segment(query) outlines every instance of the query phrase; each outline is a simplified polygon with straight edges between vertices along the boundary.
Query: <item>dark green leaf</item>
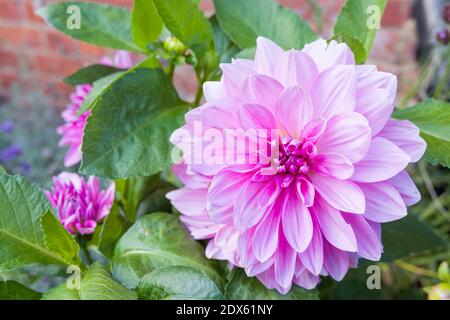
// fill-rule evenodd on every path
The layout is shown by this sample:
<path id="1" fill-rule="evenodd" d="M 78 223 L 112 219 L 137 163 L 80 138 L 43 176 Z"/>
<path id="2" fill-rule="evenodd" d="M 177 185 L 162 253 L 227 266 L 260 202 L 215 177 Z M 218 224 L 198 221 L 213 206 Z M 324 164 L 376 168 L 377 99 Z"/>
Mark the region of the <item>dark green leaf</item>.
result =
<path id="1" fill-rule="evenodd" d="M 232 277 L 225 289 L 225 295 L 227 299 L 234 300 L 318 300 L 318 294 L 317 290 L 306 290 L 297 286 L 293 286 L 290 292 L 284 296 L 280 294 L 275 290 L 268 289 L 254 277 L 248 277 L 245 273 L 243 269 L 237 269 L 233 271 Z"/>
<path id="2" fill-rule="evenodd" d="M 40 300 L 41 294 L 30 289 L 17 282 L 13 281 L 8 281 L 4 282 L 0 282 L 0 300 Z"/>
<path id="3" fill-rule="evenodd" d="M 216 16 L 214 16 L 209 19 L 213 27 L 213 32 L 215 47 L 218 54 L 220 58 L 220 63 L 230 63 L 232 58 L 241 50 L 233 44 L 228 36 L 221 28 L 217 20 Z"/>
<path id="4" fill-rule="evenodd" d="M 163 24 L 157 12 L 152 0 L 134 0 L 134 5 L 132 13 L 132 37 L 135 43 L 142 48 L 146 48 L 149 43 L 156 41 L 161 33 L 163 28 Z"/>
<path id="5" fill-rule="evenodd" d="M 45 246 L 51 251 L 58 254 L 69 264 L 74 264 L 79 265 L 80 261 L 79 254 L 80 248 L 78 244 L 75 240 L 64 228 L 61 223 L 51 212 L 52 211 L 47 211 L 41 218 L 41 224 L 44 235 Z"/>
<path id="6" fill-rule="evenodd" d="M 270 39 L 286 49 L 296 48 L 297 49 L 303 49 L 304 45 L 311 42 L 317 38 L 307 23 L 301 20 L 297 14 L 287 9 L 282 7 L 272 0 L 214 0 L 217 17 L 222 28 L 241 49 L 248 48 L 252 48 L 256 46 L 256 37 L 262 36 Z"/>
<path id="7" fill-rule="evenodd" d="M 43 233 L 40 222 L 42 215 L 50 209 L 48 201 L 37 186 L 31 184 L 21 177 L 15 176 L 0 175 L 0 272 L 23 266 L 37 263 L 46 264 L 67 264 L 66 260 L 56 253 L 46 247 Z"/>
<path id="8" fill-rule="evenodd" d="M 350 41 L 349 45 L 356 43 L 351 38 L 358 40 L 362 45 L 368 54 L 370 51 L 376 34 L 377 28 L 380 28 L 381 18 L 384 12 L 386 6 L 387 0 L 347 0 L 338 17 L 334 30 L 336 34 L 341 33 L 345 35 L 344 42 Z"/>
<path id="9" fill-rule="evenodd" d="M 193 240 L 179 220 L 175 215 L 164 213 L 153 213 L 148 215 L 144 216 L 135 223 L 118 242 L 112 262 L 114 277 L 126 286 L 130 288 L 136 287 L 143 276 L 152 271 L 158 268 L 178 265 L 183 266 L 190 267 L 203 272 L 220 287 L 222 287 L 222 278 L 218 271 L 218 266 L 216 262 L 205 257 L 204 249 L 200 244 Z"/>
<path id="10" fill-rule="evenodd" d="M 127 9 L 119 7 L 102 4 L 71 1 L 69 2 L 51 4 L 39 9 L 37 13 L 55 28 L 72 37 L 85 42 L 104 47 L 133 51 L 142 52 L 133 42 L 131 38 L 131 14 Z"/>
<path id="11" fill-rule="evenodd" d="M 220 300 L 224 298 L 217 286 L 204 273 L 188 267 L 178 266 L 171 266 L 173 267 L 160 268 L 153 271 L 142 278 L 137 289 L 139 298 L 143 300 Z"/>
<path id="12" fill-rule="evenodd" d="M 170 166 L 172 147 L 169 142 L 169 138 L 172 132 L 182 124 L 186 106 L 177 106 L 178 98 L 175 90 L 169 80 L 160 69 L 137 69 L 123 75 L 106 89 L 97 103 L 84 131 L 83 150 L 83 158 L 81 168 L 82 173 L 115 179 L 152 175 Z"/>
<path id="13" fill-rule="evenodd" d="M 424 222 L 419 221 L 417 217 L 411 214 L 408 215 L 408 216 L 400 220 L 385 224 L 383 224 L 383 230 L 382 235 L 384 250 L 382 257 L 382 261 L 386 262 L 390 262 L 401 258 L 405 258 L 416 255 L 445 248 L 448 247 L 448 243 L 433 231 L 434 230 Z"/>
<path id="14" fill-rule="evenodd" d="M 83 68 L 79 70 L 73 74 L 67 77 L 63 80 L 65 83 L 73 86 L 77 85 L 86 84 L 91 84 L 100 79 L 107 76 L 118 72 L 122 70 L 111 66 L 99 64 L 95 64 Z"/>
<path id="15" fill-rule="evenodd" d="M 90 267 L 81 281 L 79 288 L 75 288 L 69 289 L 66 283 L 63 284 L 47 292 L 42 299 L 46 300 L 136 300 L 137 296 L 133 291 L 129 290 L 113 280 L 108 272 L 99 264 L 95 264 Z"/>
<path id="16" fill-rule="evenodd" d="M 440 100 L 436 100 L 430 99 L 413 107 L 400 110 L 398 110 L 394 113 L 394 117 L 398 119 L 406 119 L 412 122 L 420 128 L 422 137 L 427 143 L 427 150 L 425 154 L 425 159 L 429 161 L 434 165 L 439 164 L 450 168 L 450 103 Z"/>
<path id="17" fill-rule="evenodd" d="M 211 25 L 195 3 L 191 0 L 153 0 L 156 8 L 167 29 L 176 37 L 195 53 L 198 58 L 202 57 L 208 49 L 212 48 L 213 36 Z"/>
<path id="18" fill-rule="evenodd" d="M 125 224 L 120 214 L 119 209 L 116 203 L 114 203 L 108 215 L 101 225 L 97 227 L 90 244 L 95 246 L 105 255 L 110 258 L 112 257 L 115 246 L 118 241 L 125 230 Z"/>

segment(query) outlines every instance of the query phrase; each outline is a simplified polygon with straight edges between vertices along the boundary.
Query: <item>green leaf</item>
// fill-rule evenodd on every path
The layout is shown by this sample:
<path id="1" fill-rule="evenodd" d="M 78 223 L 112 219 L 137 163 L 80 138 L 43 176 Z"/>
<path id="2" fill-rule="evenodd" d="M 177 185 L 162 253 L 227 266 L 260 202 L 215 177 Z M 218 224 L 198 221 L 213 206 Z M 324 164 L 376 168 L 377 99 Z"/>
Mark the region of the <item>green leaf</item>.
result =
<path id="1" fill-rule="evenodd" d="M 215 47 L 218 54 L 220 58 L 220 63 L 230 63 L 232 58 L 241 50 L 233 44 L 227 34 L 223 31 L 218 22 L 216 16 L 212 16 L 209 20 L 213 28 L 213 32 Z"/>
<path id="2" fill-rule="evenodd" d="M 1 165 L 0 166 L 0 174 L 7 175 L 8 174 L 5 168 Z"/>
<path id="3" fill-rule="evenodd" d="M 112 262 L 114 278 L 129 288 L 135 288 L 138 284 L 141 278 L 148 273 L 158 268 L 172 266 L 176 265 L 190 267 L 203 272 L 221 288 L 223 283 L 222 278 L 218 271 L 218 266 L 217 262 L 206 258 L 204 252 L 204 248 L 197 242 L 193 240 L 176 216 L 165 213 L 152 213 L 141 218 L 127 231 L 117 244 Z"/>
<path id="4" fill-rule="evenodd" d="M 134 44 L 131 38 L 131 15 L 128 9 L 103 4 L 91 3 L 87 3 L 71 1 L 72 2 L 57 3 L 51 4 L 37 10 L 37 14 L 58 30 L 76 39 L 92 44 L 100 46 L 131 51 L 142 52 L 142 50 Z"/>
<path id="5" fill-rule="evenodd" d="M 446 241 L 433 231 L 433 229 L 424 222 L 420 221 L 417 217 L 410 213 L 408 216 L 400 220 L 384 224 L 383 225 L 382 240 L 384 251 L 382 258 L 382 262 L 390 262 L 401 258 L 405 258 L 437 250 L 443 249 L 449 246 Z"/>
<path id="6" fill-rule="evenodd" d="M 84 131 L 83 148 L 83 158 L 81 168 L 82 173 L 115 179 L 152 175 L 170 166 L 172 147 L 169 142 L 169 138 L 172 132 L 183 123 L 184 114 L 187 109 L 187 106 L 177 106 L 178 98 L 175 90 L 169 80 L 160 69 L 137 69 L 125 74 L 109 86 L 98 101 Z"/>
<path id="7" fill-rule="evenodd" d="M 163 29 L 163 24 L 157 12 L 152 0 L 134 0 L 134 4 L 132 14 L 132 37 L 135 43 L 142 48 L 146 48 L 148 44 L 157 40 Z"/>
<path id="8" fill-rule="evenodd" d="M 100 64 L 95 64 L 82 68 L 73 74 L 67 77 L 62 80 L 67 84 L 73 86 L 84 84 L 91 84 L 100 79 L 115 73 L 122 71 L 122 70 L 114 67 Z"/>
<path id="9" fill-rule="evenodd" d="M 49 250 L 60 255 L 69 265 L 72 264 L 79 265 L 80 261 L 79 254 L 80 248 L 78 244 L 75 240 L 64 228 L 61 223 L 51 212 L 52 211 L 47 211 L 41 218 L 41 223 L 42 229 L 44 233 L 44 240 L 46 248 Z"/>
<path id="10" fill-rule="evenodd" d="M 348 45 L 354 45 L 354 39 L 358 40 L 368 54 L 370 52 L 377 30 L 380 26 L 382 16 L 384 12 L 387 2 L 387 0 L 347 0 L 338 17 L 334 30 L 336 34 L 341 33 L 345 35 L 344 40 L 345 42 L 349 41 Z"/>
<path id="11" fill-rule="evenodd" d="M 430 99 L 413 107 L 399 110 L 394 113 L 394 117 L 398 119 L 406 119 L 412 122 L 420 128 L 422 137 L 427 143 L 427 149 L 425 155 L 425 159 L 435 165 L 440 164 L 449 168 L 450 168 L 450 103 L 440 100 L 436 100 Z"/>
<path id="12" fill-rule="evenodd" d="M 129 73 L 133 72 L 137 69 L 142 68 L 156 68 L 160 66 L 159 61 L 155 55 L 151 55 L 146 59 L 141 62 L 132 68 L 131 68 L 124 72 L 119 72 L 111 74 L 94 82 L 93 87 L 87 96 L 84 100 L 77 114 L 80 115 L 87 111 L 92 109 L 96 106 L 97 102 L 101 99 L 103 94 L 109 90 L 110 90 L 113 83 Z"/>
<path id="13" fill-rule="evenodd" d="M 111 84 L 121 76 L 123 75 L 123 72 L 117 72 L 112 74 L 111 74 L 97 80 L 93 82 L 92 88 L 87 95 L 83 101 L 77 113 L 78 116 L 89 110 L 94 108 L 96 104 L 101 97 L 105 90 L 109 88 Z"/>
<path id="14" fill-rule="evenodd" d="M 114 203 L 108 215 L 101 225 L 97 227 L 90 244 L 95 246 L 105 255 L 110 258 L 113 256 L 114 249 L 117 242 L 119 240 L 125 229 L 125 225 L 118 208 L 117 203 Z"/>
<path id="15" fill-rule="evenodd" d="M 279 294 L 276 290 L 271 289 L 267 289 L 264 285 L 260 283 L 258 279 L 254 277 L 248 277 L 245 273 L 243 269 L 235 269 L 228 284 L 226 285 L 225 294 L 226 298 L 232 300 L 318 300 L 318 294 L 317 290 L 306 290 L 297 286 L 293 286 L 291 290 L 288 294 L 284 295 Z"/>
<path id="16" fill-rule="evenodd" d="M 90 267 L 81 281 L 78 290 L 77 288 L 69 289 L 66 283 L 48 291 L 43 298 L 45 300 L 136 300 L 137 296 L 134 292 L 129 290 L 113 280 L 108 272 L 99 264 L 95 264 Z"/>
<path id="17" fill-rule="evenodd" d="M 222 28 L 241 49 L 256 47 L 256 37 L 262 36 L 270 39 L 285 49 L 302 49 L 304 45 L 315 40 L 317 37 L 306 22 L 302 21 L 296 13 L 280 6 L 273 0 L 214 0 L 217 17 Z"/>
<path id="18" fill-rule="evenodd" d="M 160 268 L 153 271 L 142 278 L 137 289 L 139 298 L 143 300 L 222 300 L 224 297 L 214 282 L 209 279 L 205 274 L 192 268 L 180 266 L 171 266 L 173 267 Z"/>
<path id="19" fill-rule="evenodd" d="M 185 45 L 193 51 L 198 58 L 200 58 L 212 47 L 213 37 L 212 28 L 204 14 L 192 0 L 153 0 L 156 8 L 167 29 Z"/>
<path id="20" fill-rule="evenodd" d="M 51 208 L 46 198 L 40 191 L 38 187 L 27 182 L 23 177 L 15 176 L 0 175 L 0 272 L 37 263 L 46 264 L 67 264 L 65 260 L 56 253 L 48 249 L 45 244 L 44 234 L 40 224 L 41 216 Z"/>
<path id="21" fill-rule="evenodd" d="M 41 294 L 30 289 L 17 282 L 13 281 L 8 281 L 4 282 L 0 282 L 0 300 L 40 300 Z"/>

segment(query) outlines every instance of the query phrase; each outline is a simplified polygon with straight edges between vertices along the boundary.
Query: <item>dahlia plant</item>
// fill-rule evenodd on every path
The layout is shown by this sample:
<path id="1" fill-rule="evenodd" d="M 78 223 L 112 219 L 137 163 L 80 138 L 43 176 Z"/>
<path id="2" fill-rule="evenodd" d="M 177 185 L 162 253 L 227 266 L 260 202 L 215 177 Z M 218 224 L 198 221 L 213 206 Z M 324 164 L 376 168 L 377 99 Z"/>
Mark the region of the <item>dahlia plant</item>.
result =
<path id="1" fill-rule="evenodd" d="M 449 242 L 406 210 L 422 198 L 407 165 L 423 160 L 449 167 L 448 124 L 450 105 L 443 100 L 428 100 L 410 108 L 396 110 L 397 78 L 393 73 L 366 62 L 387 0 L 347 0 L 339 15 L 332 36 L 322 40 L 300 16 L 270 0 L 214 0 L 215 14 L 206 18 L 195 0 L 135 0 L 132 11 L 120 7 L 84 2 L 53 3 L 37 11 L 51 26 L 83 42 L 120 50 L 114 59 L 87 66 L 63 80 L 76 88 L 63 115 L 65 123 L 58 128 L 67 166 L 79 165 L 78 173 L 64 172 L 54 178 L 54 187 L 44 192 L 21 177 L 1 174 L 0 273 L 36 264 L 55 265 L 81 272 L 77 286 L 65 282 L 44 292 L 34 292 L 17 281 L 0 282 L 0 291 L 20 290 L 30 298 L 61 299 L 313 299 L 334 287 L 345 286 L 346 273 L 363 272 L 365 276 L 356 284 L 369 291 L 368 270 L 444 248 Z M 178 67 L 190 65 L 198 89 L 191 99 L 176 85 Z M 135 65 L 128 52 L 137 53 Z"/>

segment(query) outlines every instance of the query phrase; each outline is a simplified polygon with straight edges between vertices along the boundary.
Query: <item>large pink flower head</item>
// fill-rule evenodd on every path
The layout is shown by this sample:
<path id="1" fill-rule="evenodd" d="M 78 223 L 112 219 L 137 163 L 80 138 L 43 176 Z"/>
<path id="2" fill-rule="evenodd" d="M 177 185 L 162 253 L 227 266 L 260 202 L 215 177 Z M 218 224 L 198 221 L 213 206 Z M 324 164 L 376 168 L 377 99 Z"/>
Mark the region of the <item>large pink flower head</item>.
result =
<path id="1" fill-rule="evenodd" d="M 53 187 L 51 191 L 46 191 L 45 193 L 50 202 L 51 206 L 57 209 L 58 213 L 59 219 L 68 232 L 74 235 L 79 234 L 83 235 L 90 234 L 94 232 L 98 222 L 105 218 L 109 213 L 114 200 L 115 186 L 113 182 L 106 191 L 100 190 L 100 184 L 98 178 L 90 176 L 87 182 L 81 177 L 73 173 L 64 172 L 53 178 Z"/>
<path id="2" fill-rule="evenodd" d="M 397 87 L 396 77 L 369 65 L 356 65 L 353 54 L 347 45 L 317 40 L 301 50 L 285 51 L 267 39 L 259 37 L 254 60 L 237 59 L 230 64 L 220 65 L 223 73 L 220 82 L 206 82 L 204 88 L 206 103 L 186 114 L 186 125 L 174 132 L 171 141 L 183 151 L 183 165 L 176 167 L 176 173 L 186 186 L 167 195 L 182 214 L 182 219 L 196 239 L 211 239 L 206 252 L 209 257 L 229 260 L 234 265 L 244 268 L 249 276 L 255 276 L 269 288 L 274 288 L 283 293 L 288 292 L 293 284 L 310 289 L 317 285 L 320 275 L 328 275 L 340 281 L 350 267 L 356 267 L 359 256 L 377 262 L 383 252 L 380 224 L 402 218 L 407 214 L 406 206 L 419 202 L 420 194 L 405 169 L 408 163 L 418 161 L 424 152 L 426 144 L 419 136 L 419 130 L 410 122 L 391 119 Z M 227 134 L 230 130 L 250 133 L 230 147 Z M 228 161 L 230 154 L 243 156 L 244 162 Z M 203 154 L 198 153 L 198 145 L 204 145 Z M 226 136 L 219 144 L 219 132 Z M 255 143 L 255 138 L 259 148 L 251 148 Z"/>
<path id="3" fill-rule="evenodd" d="M 68 149 L 64 161 L 64 166 L 69 167 L 74 165 L 81 161 L 82 155 L 81 149 L 83 136 L 83 132 L 87 122 L 87 118 L 91 115 L 91 111 L 87 111 L 78 116 L 77 114 L 81 106 L 92 88 L 92 84 L 84 84 L 82 85 L 77 85 L 74 92 L 70 95 L 70 103 L 62 113 L 61 115 L 65 122 L 64 124 L 58 127 L 57 131 L 62 137 L 59 143 L 59 146 L 68 145 Z M 124 69 L 132 67 L 131 55 L 125 51 L 118 51 L 113 60 L 106 57 L 102 58 L 100 62 L 102 64 Z"/>

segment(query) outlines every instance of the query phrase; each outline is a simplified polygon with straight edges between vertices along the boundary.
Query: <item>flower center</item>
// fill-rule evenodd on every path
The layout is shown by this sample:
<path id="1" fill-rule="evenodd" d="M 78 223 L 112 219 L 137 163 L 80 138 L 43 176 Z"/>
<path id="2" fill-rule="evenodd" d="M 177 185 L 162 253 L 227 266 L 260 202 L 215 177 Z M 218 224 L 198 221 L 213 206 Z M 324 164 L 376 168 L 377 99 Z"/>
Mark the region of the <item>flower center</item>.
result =
<path id="1" fill-rule="evenodd" d="M 279 153 L 279 159 L 278 174 L 283 175 L 283 182 L 282 186 L 285 187 L 289 186 L 296 176 L 305 174 L 311 169 L 311 160 L 317 153 L 317 147 L 310 141 L 301 141 L 290 138 L 283 138 L 280 144 Z"/>

